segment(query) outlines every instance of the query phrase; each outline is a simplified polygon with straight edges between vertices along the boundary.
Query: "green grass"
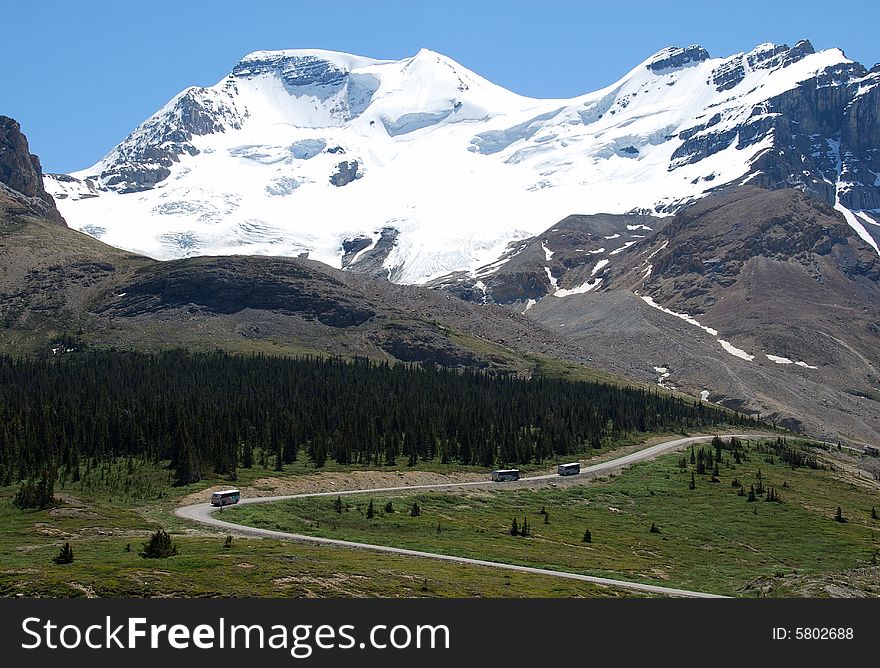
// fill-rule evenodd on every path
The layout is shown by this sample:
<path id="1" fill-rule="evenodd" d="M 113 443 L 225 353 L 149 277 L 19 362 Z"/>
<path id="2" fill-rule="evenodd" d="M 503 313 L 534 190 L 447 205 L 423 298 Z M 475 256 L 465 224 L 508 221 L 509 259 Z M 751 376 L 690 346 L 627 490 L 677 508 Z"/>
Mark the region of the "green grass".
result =
<path id="1" fill-rule="evenodd" d="M 164 465 L 138 459 L 122 459 L 90 469 L 81 466 L 81 480 L 58 482 L 54 492 L 66 501 L 56 509 L 24 512 L 11 504 L 17 485 L 0 489 L 0 595 L 61 597 L 90 595 L 122 597 L 161 596 L 213 597 L 362 596 L 516 597 L 631 596 L 640 594 L 549 577 L 538 577 L 392 555 L 268 540 L 235 538 L 232 550 L 223 549 L 224 534 L 204 530 L 172 514 L 182 497 L 218 484 L 231 484 L 221 478 L 208 478 L 190 486 L 172 487 L 173 473 Z M 238 487 L 257 486 L 267 477 L 286 479 L 320 475 L 324 471 L 370 470 L 368 466 L 342 466 L 330 459 L 322 470 L 302 458 L 280 472 L 258 465 L 251 469 L 239 469 Z M 145 560 L 137 554 L 151 533 L 160 527 L 171 532 L 181 554 L 164 560 Z M 486 471 L 479 467 L 420 462 L 415 469 L 444 473 Z M 67 540 L 73 547 L 76 561 L 69 565 L 54 565 L 52 559 Z M 612 456 L 612 447 L 593 452 L 600 458 Z M 382 470 L 412 470 L 403 463 Z"/>
<path id="2" fill-rule="evenodd" d="M 870 566 L 871 557 L 880 547 L 875 539 L 880 523 L 870 519 L 870 507 L 877 504 L 876 492 L 847 481 L 831 470 L 793 469 L 777 460 L 771 463 L 752 448 L 747 462 L 721 467 L 719 483 L 709 483 L 709 476 L 696 476 L 696 490 L 688 489 L 692 467 L 680 469 L 678 454 L 635 466 L 618 476 L 583 486 L 532 490 L 499 489 L 488 491 L 418 494 L 374 495 L 377 516 L 367 520 L 365 513 L 370 496 L 346 497 L 347 511 L 336 513 L 329 498 L 238 507 L 225 514 L 227 520 L 279 530 L 543 567 L 731 595 L 754 595 L 750 583 L 767 578 L 775 580 L 771 595 L 797 595 L 787 584 L 792 576 L 814 578 Z M 765 487 L 775 486 L 784 503 L 748 502 L 730 484 L 736 476 L 748 489 L 761 469 Z M 512 537 L 508 532 L 514 515 L 520 523 L 526 515 L 532 527 L 531 537 Z M 414 518 L 407 513 L 414 499 L 421 505 L 422 515 Z M 832 520 L 837 505 L 849 521 L 841 524 Z M 391 514 L 380 513 L 389 499 L 397 511 Z M 585 528 L 592 532 L 592 544 L 582 543 Z M 539 512 L 544 506 L 551 520 L 547 525 Z M 649 533 L 652 522 L 661 530 L 659 534 Z"/>
<path id="3" fill-rule="evenodd" d="M 427 560 L 269 540 L 234 538 L 232 549 L 223 548 L 224 534 L 172 534 L 180 554 L 166 559 L 144 559 L 137 553 L 165 514 L 136 512 L 101 503 L 65 504 L 60 510 L 23 512 L 13 507 L 7 489 L 0 496 L 0 595 L 38 597 L 100 596 L 105 597 L 377 597 L 461 597 L 484 596 L 526 597 L 617 596 L 620 591 L 576 582 L 499 572 L 491 568 L 467 567 Z M 65 541 L 71 542 L 75 556 L 74 564 L 56 565 L 51 561 Z M 182 521 L 162 523 L 167 527 L 172 524 L 183 530 Z"/>

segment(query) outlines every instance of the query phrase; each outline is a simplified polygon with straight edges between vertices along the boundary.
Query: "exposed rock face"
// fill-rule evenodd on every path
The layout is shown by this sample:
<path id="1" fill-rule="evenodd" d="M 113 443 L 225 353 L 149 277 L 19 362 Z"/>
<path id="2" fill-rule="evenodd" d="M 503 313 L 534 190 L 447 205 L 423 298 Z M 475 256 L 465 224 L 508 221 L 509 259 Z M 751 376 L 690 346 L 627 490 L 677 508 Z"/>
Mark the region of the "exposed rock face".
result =
<path id="1" fill-rule="evenodd" d="M 358 171 L 359 164 L 357 160 L 351 161 L 343 161 L 338 163 L 336 172 L 330 176 L 330 183 L 338 187 L 344 186 L 363 176 Z"/>
<path id="2" fill-rule="evenodd" d="M 0 183 L 15 195 L 36 213 L 63 224 L 64 220 L 56 209 L 54 200 L 44 189 L 39 158 L 29 152 L 27 139 L 21 131 L 19 123 L 11 118 L 0 115 Z"/>
<path id="3" fill-rule="evenodd" d="M 192 143 L 192 137 L 224 132 L 228 129 L 240 129 L 241 118 L 239 113 L 224 96 L 212 89 L 192 87 L 186 90 L 171 102 L 165 110 L 147 120 L 117 147 L 104 162 L 102 171 L 97 176 L 102 185 L 122 193 L 137 192 L 150 189 L 170 175 L 170 167 L 184 155 L 197 155 L 199 151 Z"/>
<path id="4" fill-rule="evenodd" d="M 380 229 L 379 236 L 374 245 L 372 239 L 367 237 L 360 237 L 343 243 L 344 254 L 342 267 L 356 273 L 387 279 L 392 278 L 393 269 L 389 269 L 384 266 L 385 261 L 395 246 L 399 233 L 398 228 L 387 226 Z"/>
<path id="5" fill-rule="evenodd" d="M 665 226 L 666 219 L 640 214 L 595 214 L 568 216 L 538 236 L 513 242 L 498 261 L 471 272 L 459 272 L 436 279 L 428 284 L 470 302 L 512 305 L 520 310 L 531 301 L 536 302 L 561 290 L 560 294 L 601 277 L 607 258 Z"/>
<path id="6" fill-rule="evenodd" d="M 678 134 L 683 143 L 675 150 L 669 170 L 696 163 L 733 145 L 740 150 L 767 141 L 769 149 L 759 154 L 744 182 L 772 189 L 793 187 L 833 205 L 838 197 L 844 206 L 856 210 L 880 208 L 880 188 L 876 185 L 880 165 L 880 72 L 868 71 L 859 63 L 845 62 L 828 67 L 815 76 L 755 107 L 748 118 L 734 126 L 713 132 L 708 130 L 721 121 L 720 116 Z M 744 78 L 747 70 L 783 69 L 816 52 L 808 40 L 802 40 L 793 47 L 767 44 L 739 57 L 728 59 L 712 73 L 710 80 L 718 91 L 734 91 Z"/>
<path id="7" fill-rule="evenodd" d="M 686 48 L 670 48 L 663 51 L 650 63 L 646 66 L 651 70 L 655 72 L 660 72 L 669 69 L 683 67 L 709 59 L 710 55 L 705 49 L 698 45 L 692 45 Z"/>

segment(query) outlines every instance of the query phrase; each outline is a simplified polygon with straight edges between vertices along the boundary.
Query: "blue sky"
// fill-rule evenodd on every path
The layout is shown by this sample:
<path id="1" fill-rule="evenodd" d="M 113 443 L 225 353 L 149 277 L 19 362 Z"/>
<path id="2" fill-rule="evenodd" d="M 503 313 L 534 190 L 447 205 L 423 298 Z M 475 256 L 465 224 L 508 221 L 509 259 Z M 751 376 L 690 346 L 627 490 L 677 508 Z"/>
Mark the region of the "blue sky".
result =
<path id="1" fill-rule="evenodd" d="M 616 80 L 633 66 L 664 46 L 699 43 L 713 55 L 729 55 L 767 41 L 792 44 L 805 36 L 819 49 L 837 46 L 868 67 L 880 60 L 880 46 L 876 38 L 880 3 L 854 0 L 845 3 L 732 0 L 728 2 L 584 2 L 553 0 L 530 1 L 378 0 L 363 2 L 184 0 L 143 3 L 47 1 L 39 3 L 19 2 L 5 5 L 0 55 L 4 64 L 0 89 L 0 113 L 18 118 L 47 171 L 71 171 L 92 165 L 132 129 L 182 89 L 190 85 L 213 85 L 245 54 L 258 49 L 325 48 L 392 60 L 413 55 L 423 46 L 443 53 L 483 76 L 518 93 L 538 97 L 570 97 L 600 88 Z"/>

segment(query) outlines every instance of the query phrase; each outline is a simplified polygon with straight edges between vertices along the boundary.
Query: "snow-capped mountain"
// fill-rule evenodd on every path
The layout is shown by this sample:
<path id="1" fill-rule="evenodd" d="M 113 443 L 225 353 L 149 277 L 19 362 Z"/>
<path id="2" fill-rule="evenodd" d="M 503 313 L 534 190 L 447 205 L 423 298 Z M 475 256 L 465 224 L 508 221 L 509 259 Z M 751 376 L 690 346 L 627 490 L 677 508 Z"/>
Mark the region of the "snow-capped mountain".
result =
<path id="1" fill-rule="evenodd" d="M 160 258 L 213 254 L 306 255 L 334 266 L 382 274 L 396 282 L 421 283 L 455 271 L 473 271 L 511 253 L 509 244 L 534 236 L 570 213 L 667 213 L 728 183 L 798 188 L 841 209 L 854 232 L 876 249 L 880 226 L 880 67 L 868 71 L 836 49 L 817 52 L 804 40 L 793 47 L 769 44 L 726 58 L 713 58 L 699 46 L 666 49 L 652 56 L 607 88 L 572 99 L 546 100 L 522 97 L 495 85 L 440 54 L 425 50 L 402 61 L 380 61 L 340 53 L 310 50 L 257 52 L 247 56 L 216 86 L 186 89 L 142 124 L 96 165 L 73 174 L 46 176 L 46 186 L 70 225 L 114 245 Z"/>

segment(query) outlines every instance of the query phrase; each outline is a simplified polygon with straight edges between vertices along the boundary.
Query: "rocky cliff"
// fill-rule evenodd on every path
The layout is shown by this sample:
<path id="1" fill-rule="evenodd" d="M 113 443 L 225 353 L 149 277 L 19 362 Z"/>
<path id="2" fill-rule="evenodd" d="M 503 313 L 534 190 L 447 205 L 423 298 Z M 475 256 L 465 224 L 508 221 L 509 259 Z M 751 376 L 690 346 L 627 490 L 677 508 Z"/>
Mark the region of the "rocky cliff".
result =
<path id="1" fill-rule="evenodd" d="M 17 121 L 9 117 L 0 115 L 0 185 L 6 195 L 16 200 L 33 212 L 64 224 L 64 220 L 56 208 L 53 198 L 44 189 L 41 165 L 38 157 L 30 153 L 27 140 Z"/>

